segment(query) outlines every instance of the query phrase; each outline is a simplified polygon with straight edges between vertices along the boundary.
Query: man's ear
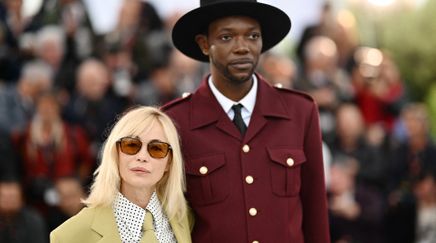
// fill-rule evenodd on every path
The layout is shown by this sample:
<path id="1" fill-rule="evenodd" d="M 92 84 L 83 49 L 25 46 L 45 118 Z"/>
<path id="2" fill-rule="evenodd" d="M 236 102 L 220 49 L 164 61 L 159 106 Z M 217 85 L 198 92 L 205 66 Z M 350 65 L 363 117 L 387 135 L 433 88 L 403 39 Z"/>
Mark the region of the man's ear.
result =
<path id="1" fill-rule="evenodd" d="M 198 44 L 201 50 L 204 55 L 209 55 L 209 46 L 208 44 L 206 35 L 202 34 L 197 34 L 195 38 L 196 43 Z"/>

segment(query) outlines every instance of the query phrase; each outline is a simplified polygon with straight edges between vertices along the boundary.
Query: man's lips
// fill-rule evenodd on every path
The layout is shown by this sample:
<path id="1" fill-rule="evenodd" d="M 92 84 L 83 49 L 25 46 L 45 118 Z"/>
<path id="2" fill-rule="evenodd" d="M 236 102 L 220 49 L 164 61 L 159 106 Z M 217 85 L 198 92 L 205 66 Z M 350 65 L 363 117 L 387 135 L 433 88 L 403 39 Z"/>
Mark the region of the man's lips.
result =
<path id="1" fill-rule="evenodd" d="M 132 171 L 138 173 L 150 173 L 150 171 L 142 167 L 134 167 L 130 169 Z"/>
<path id="2" fill-rule="evenodd" d="M 236 60 L 229 63 L 230 66 L 236 69 L 244 70 L 252 68 L 253 64 L 252 60 L 248 59 L 243 59 L 239 60 Z"/>

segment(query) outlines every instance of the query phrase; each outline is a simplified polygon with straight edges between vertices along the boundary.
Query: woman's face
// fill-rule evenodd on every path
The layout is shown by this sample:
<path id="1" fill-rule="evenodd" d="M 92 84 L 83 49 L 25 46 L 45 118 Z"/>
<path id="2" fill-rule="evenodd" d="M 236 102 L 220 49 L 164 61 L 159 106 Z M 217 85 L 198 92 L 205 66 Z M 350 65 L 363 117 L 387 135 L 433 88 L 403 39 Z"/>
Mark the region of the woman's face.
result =
<path id="1" fill-rule="evenodd" d="M 168 169 L 168 161 L 171 151 L 163 158 L 152 158 L 147 150 L 147 144 L 151 141 L 159 141 L 169 143 L 165 135 L 161 124 L 157 122 L 151 128 L 148 132 L 143 132 L 137 137 L 142 143 L 141 149 L 135 155 L 130 155 L 122 152 L 118 146 L 119 162 L 119 168 L 121 180 L 121 186 L 120 191 L 125 195 L 135 191 L 142 191 L 151 192 L 155 190 L 155 186 L 160 180 Z"/>

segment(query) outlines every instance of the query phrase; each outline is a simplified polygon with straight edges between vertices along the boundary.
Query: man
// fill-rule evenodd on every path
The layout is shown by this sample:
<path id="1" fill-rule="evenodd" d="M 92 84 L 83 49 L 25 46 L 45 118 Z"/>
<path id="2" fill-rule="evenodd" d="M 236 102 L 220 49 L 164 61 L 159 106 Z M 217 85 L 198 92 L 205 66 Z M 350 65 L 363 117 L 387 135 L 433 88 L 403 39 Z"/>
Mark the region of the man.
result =
<path id="1" fill-rule="evenodd" d="M 317 107 L 308 95 L 289 90 L 272 88 L 262 77 L 254 73 L 260 54 L 277 44 L 289 31 L 291 23 L 287 15 L 275 7 L 254 1 L 200 0 L 200 7 L 189 12 L 180 18 L 174 27 L 172 34 L 174 44 L 181 52 L 199 61 L 210 62 L 211 75 L 206 78 L 194 94 L 167 104 L 162 109 L 174 119 L 181 134 L 187 179 L 187 198 L 194 212 L 195 224 L 192 234 L 194 242 L 258 242 L 329 243 L 329 239 L 320 134 Z M 242 105 L 233 108 L 234 103 Z"/>

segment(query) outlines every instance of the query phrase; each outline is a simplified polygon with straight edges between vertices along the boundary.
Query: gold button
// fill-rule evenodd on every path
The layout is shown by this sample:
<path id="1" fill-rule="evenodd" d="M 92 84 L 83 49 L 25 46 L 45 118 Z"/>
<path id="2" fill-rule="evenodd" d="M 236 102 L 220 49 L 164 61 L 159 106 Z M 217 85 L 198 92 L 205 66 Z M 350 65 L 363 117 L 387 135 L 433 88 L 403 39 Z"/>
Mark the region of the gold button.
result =
<path id="1" fill-rule="evenodd" d="M 249 214 L 252 216 L 256 216 L 257 214 L 257 209 L 255 208 L 250 208 L 249 210 Z"/>
<path id="2" fill-rule="evenodd" d="M 283 84 L 280 83 L 276 83 L 274 86 L 281 89 L 282 87 L 283 89 Z"/>
<path id="3" fill-rule="evenodd" d="M 242 149 L 244 153 L 248 153 L 250 150 L 250 149 L 249 145 L 245 144 L 247 145 L 244 145 Z"/>
<path id="4" fill-rule="evenodd" d="M 246 176 L 245 180 L 247 184 L 252 184 L 254 182 L 254 178 L 251 176 Z"/>
<path id="5" fill-rule="evenodd" d="M 292 158 L 288 158 L 286 162 L 288 166 L 292 167 L 294 164 L 294 160 Z"/>
<path id="6" fill-rule="evenodd" d="M 258 243 L 260 242 L 256 240 L 251 243 Z"/>
<path id="7" fill-rule="evenodd" d="M 205 166 L 201 166 L 203 167 L 200 167 L 199 172 L 204 175 L 207 174 L 208 170 L 209 169 Z"/>

